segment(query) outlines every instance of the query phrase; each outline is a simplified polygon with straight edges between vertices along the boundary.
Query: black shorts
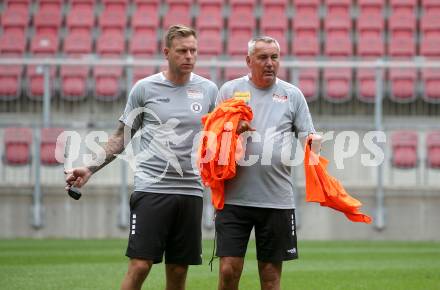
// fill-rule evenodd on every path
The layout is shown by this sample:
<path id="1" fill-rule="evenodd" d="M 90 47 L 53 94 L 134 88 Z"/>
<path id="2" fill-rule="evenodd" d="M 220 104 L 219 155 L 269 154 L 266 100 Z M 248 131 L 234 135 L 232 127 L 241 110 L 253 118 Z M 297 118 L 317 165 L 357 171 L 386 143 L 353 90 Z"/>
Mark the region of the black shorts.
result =
<path id="1" fill-rule="evenodd" d="M 151 260 L 155 263 L 160 263 L 165 252 L 165 263 L 170 264 L 193 265 L 198 265 L 202 263 L 201 228 L 203 201 L 201 197 L 188 195 L 135 192 L 131 195 L 130 202 L 131 215 L 130 222 L 130 231 L 126 257 Z"/>
<path id="2" fill-rule="evenodd" d="M 279 262 L 298 258 L 296 230 L 294 209 L 277 209 L 250 207 L 231 205 L 225 205 L 223 210 L 217 212 L 215 220 L 215 224 L 217 237 L 217 248 L 216 255 L 219 257 L 244 257 L 245 255 L 251 231 L 255 226 L 255 234 L 257 257 L 257 261 L 268 262 Z"/>

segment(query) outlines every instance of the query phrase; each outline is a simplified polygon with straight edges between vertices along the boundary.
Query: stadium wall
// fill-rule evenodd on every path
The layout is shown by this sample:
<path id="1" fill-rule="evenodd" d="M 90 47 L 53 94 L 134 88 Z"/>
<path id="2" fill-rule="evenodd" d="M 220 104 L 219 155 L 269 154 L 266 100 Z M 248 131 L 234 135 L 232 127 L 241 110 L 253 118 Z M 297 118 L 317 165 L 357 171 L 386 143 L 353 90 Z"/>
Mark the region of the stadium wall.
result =
<path id="1" fill-rule="evenodd" d="M 36 229 L 31 226 L 32 187 L 10 187 L 0 190 L 0 238 L 19 238 L 23 237 L 42 238 L 76 238 L 80 239 L 97 238 L 126 238 L 129 228 L 122 228 L 118 226 L 119 191 L 117 187 L 93 186 L 88 187 L 87 192 L 80 201 L 74 201 L 67 197 L 66 193 L 58 187 L 44 187 L 43 208 L 43 228 Z M 304 196 L 300 193 L 297 212 L 299 238 L 306 240 L 434 240 L 440 240 L 440 210 L 440 192 L 434 188 L 404 187 L 385 188 L 385 229 L 377 230 L 373 224 L 369 225 L 358 223 L 353 223 L 347 220 L 344 215 L 328 208 L 321 207 L 317 204 L 305 203 Z M 375 199 L 375 187 L 350 187 L 346 189 L 353 194 L 363 202 L 362 211 L 374 217 Z M 205 238 L 213 237 L 213 231 L 204 229 Z M 304 192 L 304 188 L 298 188 L 299 192 Z"/>

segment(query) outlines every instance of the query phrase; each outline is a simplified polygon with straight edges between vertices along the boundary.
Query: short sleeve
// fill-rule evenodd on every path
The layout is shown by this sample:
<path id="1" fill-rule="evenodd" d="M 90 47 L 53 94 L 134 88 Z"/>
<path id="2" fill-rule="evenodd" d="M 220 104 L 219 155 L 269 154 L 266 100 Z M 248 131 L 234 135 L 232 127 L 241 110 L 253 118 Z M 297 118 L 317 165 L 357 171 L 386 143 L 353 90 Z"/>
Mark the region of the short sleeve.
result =
<path id="1" fill-rule="evenodd" d="M 209 93 L 210 103 L 209 112 L 212 112 L 214 109 L 216 105 L 216 101 L 218 94 L 219 91 L 216 84 L 215 86 L 215 83 L 211 83 L 212 85 L 210 86 Z"/>
<path id="2" fill-rule="evenodd" d="M 303 94 L 298 88 L 294 87 L 292 97 L 291 103 L 293 116 L 295 134 L 299 136 L 306 136 L 311 133 L 315 133 L 315 130 L 310 112 L 307 103 Z"/>
<path id="3" fill-rule="evenodd" d="M 133 87 L 129 94 L 127 102 L 123 113 L 119 119 L 122 122 L 127 126 L 136 131 L 140 128 L 142 124 L 142 120 L 144 104 L 144 100 L 146 96 L 146 90 L 144 84 L 143 86 L 139 80 Z"/>

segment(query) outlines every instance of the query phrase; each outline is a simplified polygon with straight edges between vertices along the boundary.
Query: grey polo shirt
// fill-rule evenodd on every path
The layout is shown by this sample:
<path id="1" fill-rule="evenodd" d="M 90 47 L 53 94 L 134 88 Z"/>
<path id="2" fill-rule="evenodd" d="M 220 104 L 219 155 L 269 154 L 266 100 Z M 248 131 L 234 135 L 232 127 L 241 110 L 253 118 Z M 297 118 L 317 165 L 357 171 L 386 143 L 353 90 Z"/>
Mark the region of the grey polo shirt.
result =
<path id="1" fill-rule="evenodd" d="M 244 157 L 237 166 L 237 173 L 235 177 L 225 182 L 225 204 L 257 207 L 287 209 L 295 208 L 293 194 L 294 190 L 291 172 L 290 160 L 294 158 L 292 150 L 296 149 L 296 140 L 295 135 L 306 135 L 315 131 L 306 101 L 301 91 L 293 85 L 279 79 L 269 88 L 264 90 L 256 88 L 247 76 L 226 82 L 220 89 L 216 104 L 231 97 L 240 98 L 248 102 L 255 116 L 250 125 L 257 131 L 246 139 L 246 152 Z"/>
<path id="2" fill-rule="evenodd" d="M 185 85 L 175 85 L 164 77 L 163 73 L 159 73 L 138 81 L 131 90 L 124 112 L 119 120 L 136 131 L 140 139 L 139 150 L 135 150 L 136 162 L 134 185 L 136 191 L 159 193 L 180 194 L 202 196 L 203 189 L 199 175 L 193 164 L 195 164 L 196 136 L 202 128 L 201 117 L 213 109 L 218 91 L 217 87 L 213 82 L 195 74 L 191 74 L 190 80 Z"/>

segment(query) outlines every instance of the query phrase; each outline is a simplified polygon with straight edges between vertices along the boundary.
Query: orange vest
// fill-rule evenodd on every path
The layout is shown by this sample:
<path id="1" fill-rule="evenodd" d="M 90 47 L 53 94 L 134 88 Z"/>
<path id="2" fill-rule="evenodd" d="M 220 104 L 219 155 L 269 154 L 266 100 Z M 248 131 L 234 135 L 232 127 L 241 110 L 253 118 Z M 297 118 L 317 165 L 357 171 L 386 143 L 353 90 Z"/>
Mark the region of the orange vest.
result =
<path id="1" fill-rule="evenodd" d="M 328 174 L 326 168 L 329 161 L 323 157 L 317 155 L 312 151 L 310 149 L 309 143 L 310 139 L 308 139 L 306 143 L 304 162 L 304 166 L 306 183 L 305 187 L 306 195 L 306 201 L 311 202 L 319 202 L 321 206 L 326 206 L 344 213 L 348 219 L 354 222 L 362 222 L 370 224 L 372 221 L 371 217 L 360 212 L 361 202 L 349 195 L 345 190 L 340 182 L 335 178 Z"/>
<path id="2" fill-rule="evenodd" d="M 211 188 L 212 205 L 217 209 L 222 209 L 224 205 L 224 180 L 234 177 L 236 173 L 236 159 L 239 159 L 244 153 L 241 146 L 241 143 L 236 132 L 237 127 L 240 120 L 250 121 L 254 117 L 251 108 L 242 100 L 232 98 L 223 102 L 210 113 L 202 117 L 202 122 L 205 134 L 202 138 L 198 153 L 198 165 L 203 183 Z M 206 135 L 207 132 L 213 136 Z"/>

